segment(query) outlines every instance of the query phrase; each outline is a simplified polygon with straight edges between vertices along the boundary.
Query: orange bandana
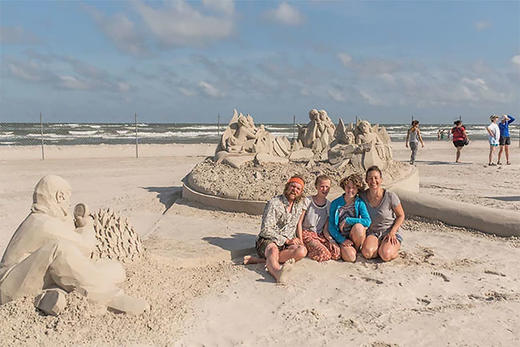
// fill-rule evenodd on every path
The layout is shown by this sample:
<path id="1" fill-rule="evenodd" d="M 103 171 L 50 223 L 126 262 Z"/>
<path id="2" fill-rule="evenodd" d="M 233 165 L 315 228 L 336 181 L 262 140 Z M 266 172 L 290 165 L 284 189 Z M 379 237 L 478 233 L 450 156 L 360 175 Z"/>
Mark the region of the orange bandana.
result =
<path id="1" fill-rule="evenodd" d="M 288 183 L 297 183 L 301 185 L 303 190 L 305 185 L 303 180 L 301 178 L 297 177 L 293 177 L 288 180 Z"/>

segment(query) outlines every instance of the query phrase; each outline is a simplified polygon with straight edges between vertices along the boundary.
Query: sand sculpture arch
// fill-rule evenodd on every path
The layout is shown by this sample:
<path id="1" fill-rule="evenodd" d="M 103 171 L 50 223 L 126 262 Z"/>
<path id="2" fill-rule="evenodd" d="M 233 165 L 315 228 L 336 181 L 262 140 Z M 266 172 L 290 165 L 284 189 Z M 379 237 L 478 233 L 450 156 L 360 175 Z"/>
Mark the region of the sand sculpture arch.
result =
<path id="1" fill-rule="evenodd" d="M 416 169 L 405 163 L 396 162 L 391 158 L 390 139 L 384 128 L 364 120 L 346 125 L 340 118 L 335 126 L 325 110 L 311 109 L 309 113 L 309 124 L 298 127 L 298 138 L 290 140 L 286 137 L 273 136 L 261 125 L 255 125 L 252 116 L 245 116 L 234 109 L 233 115 L 216 148 L 215 156 L 207 158 L 196 166 L 184 179 L 183 198 L 227 210 L 261 214 L 266 201 L 279 193 L 288 178 L 297 173 L 301 174 L 307 182 L 314 182 L 315 177 L 321 174 L 328 174 L 336 185 L 342 177 L 354 172 L 363 173 L 369 166 L 377 165 L 383 169 L 387 186 L 397 183 L 406 185 L 413 190 L 418 190 L 418 174 Z M 248 127 L 247 135 L 239 134 L 239 128 Z M 312 194 L 312 184 L 308 184 L 306 194 Z"/>

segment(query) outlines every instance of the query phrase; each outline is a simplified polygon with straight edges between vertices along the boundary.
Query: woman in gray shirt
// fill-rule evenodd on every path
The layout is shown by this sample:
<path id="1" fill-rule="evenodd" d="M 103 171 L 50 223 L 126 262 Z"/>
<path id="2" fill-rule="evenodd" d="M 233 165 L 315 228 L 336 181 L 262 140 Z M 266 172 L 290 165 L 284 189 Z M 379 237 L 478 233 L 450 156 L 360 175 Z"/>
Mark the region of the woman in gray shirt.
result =
<path id="1" fill-rule="evenodd" d="M 383 261 L 390 261 L 396 258 L 401 245 L 402 238 L 399 233 L 400 229 L 405 217 L 404 211 L 397 195 L 382 188 L 382 174 L 380 169 L 376 165 L 367 169 L 365 180 L 368 185 L 368 189 L 359 195 L 365 202 L 372 222 L 367 231 L 367 236 L 362 246 L 362 253 L 365 258 L 370 259 L 380 256 Z"/>

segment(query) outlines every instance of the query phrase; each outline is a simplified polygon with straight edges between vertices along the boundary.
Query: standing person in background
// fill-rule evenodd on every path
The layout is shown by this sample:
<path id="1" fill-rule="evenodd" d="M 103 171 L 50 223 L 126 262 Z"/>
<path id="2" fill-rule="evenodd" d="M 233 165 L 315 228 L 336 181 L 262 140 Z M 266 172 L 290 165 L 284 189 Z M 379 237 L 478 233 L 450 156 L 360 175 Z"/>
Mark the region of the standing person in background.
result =
<path id="1" fill-rule="evenodd" d="M 410 164 L 413 165 L 415 164 L 415 160 L 418 149 L 419 141 L 424 149 L 424 143 L 422 137 L 420 133 L 419 124 L 419 120 L 413 120 L 409 129 L 408 129 L 405 143 L 406 147 L 410 146 L 411 152 Z"/>
<path id="2" fill-rule="evenodd" d="M 500 134 L 500 130 L 496 122 L 499 117 L 494 114 L 490 116 L 490 121 L 491 121 L 490 125 L 488 125 L 486 129 L 488 133 L 488 138 L 490 146 L 488 166 L 495 166 L 498 164 L 493 163 L 492 158 L 493 160 L 493 156 L 496 146 L 497 148 L 499 144 Z"/>
<path id="3" fill-rule="evenodd" d="M 469 141 L 469 137 L 467 135 L 465 128 L 462 124 L 461 120 L 456 120 L 454 123 L 455 126 L 451 129 L 452 139 L 453 143 L 457 150 L 456 153 L 456 163 L 460 163 L 460 157 L 461 151 L 465 144 Z"/>
<path id="4" fill-rule="evenodd" d="M 503 115 L 501 121 L 498 125 L 500 132 L 500 136 L 499 143 L 500 147 L 498 155 L 498 160 L 497 164 L 501 166 L 501 156 L 504 149 L 505 149 L 506 165 L 510 165 L 511 163 L 509 159 L 509 146 L 511 142 L 509 130 L 509 124 L 515 121 L 515 118 L 510 115 Z"/>

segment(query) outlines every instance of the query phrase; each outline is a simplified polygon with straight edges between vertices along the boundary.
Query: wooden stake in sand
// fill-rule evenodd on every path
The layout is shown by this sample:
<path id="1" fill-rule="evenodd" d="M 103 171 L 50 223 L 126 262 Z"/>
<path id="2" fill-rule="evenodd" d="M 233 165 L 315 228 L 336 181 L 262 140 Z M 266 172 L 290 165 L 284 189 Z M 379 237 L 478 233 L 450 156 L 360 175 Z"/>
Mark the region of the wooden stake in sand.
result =
<path id="1" fill-rule="evenodd" d="M 295 140 L 295 130 L 296 126 L 295 119 L 296 118 L 294 114 L 293 116 L 293 134 L 292 139 L 294 144 Z"/>
<path id="2" fill-rule="evenodd" d="M 217 134 L 219 140 L 220 138 L 220 113 L 218 113 L 217 122 Z"/>
<path id="3" fill-rule="evenodd" d="M 40 111 L 40 119 L 41 137 L 41 150 L 42 160 L 45 160 L 44 147 L 43 127 L 42 117 L 42 113 Z"/>
<path id="4" fill-rule="evenodd" d="M 137 115 L 135 112 L 135 132 L 136 148 L 136 158 L 139 158 L 138 145 L 138 137 L 137 120 Z"/>

